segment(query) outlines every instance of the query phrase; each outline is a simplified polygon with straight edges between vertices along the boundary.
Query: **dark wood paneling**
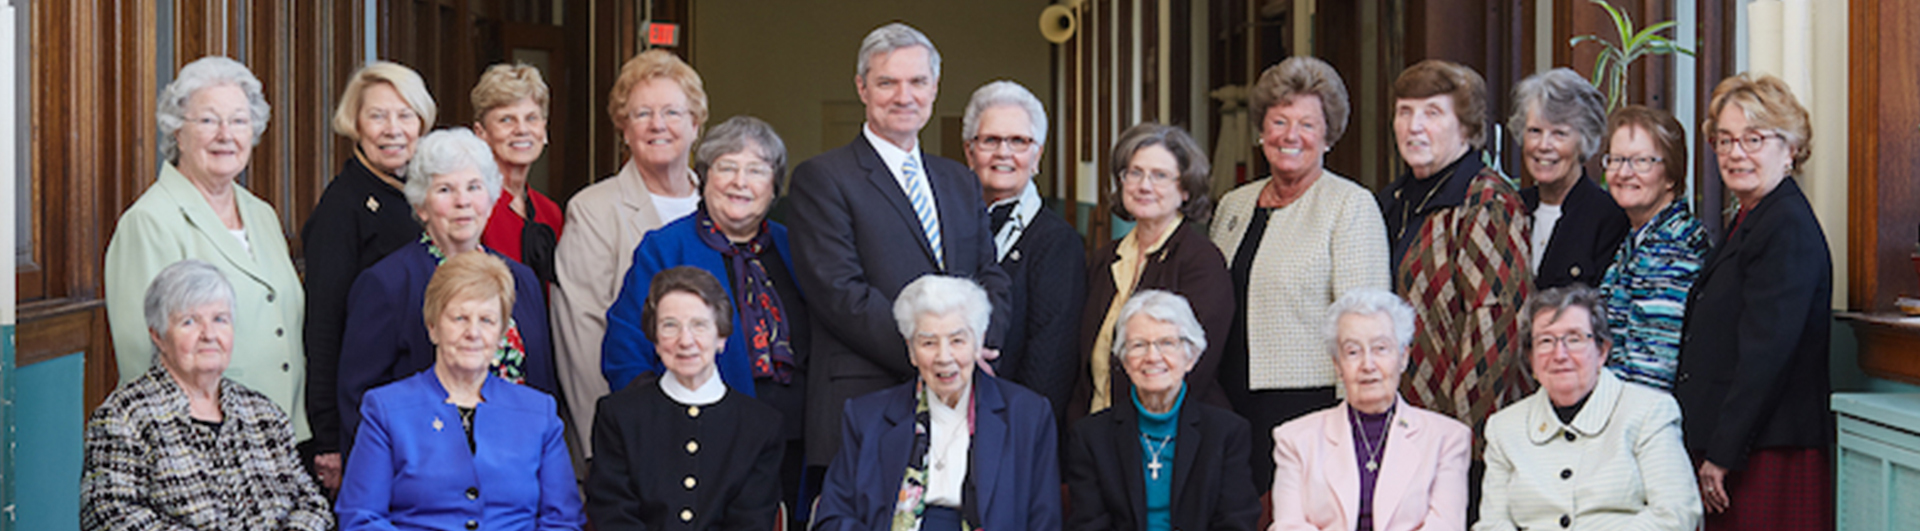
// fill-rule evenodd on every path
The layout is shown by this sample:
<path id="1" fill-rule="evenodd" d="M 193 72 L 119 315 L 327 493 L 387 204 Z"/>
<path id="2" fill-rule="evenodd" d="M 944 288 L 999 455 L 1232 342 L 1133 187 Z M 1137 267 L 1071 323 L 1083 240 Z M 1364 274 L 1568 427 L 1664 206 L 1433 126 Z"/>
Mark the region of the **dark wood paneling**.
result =
<path id="1" fill-rule="evenodd" d="M 1853 1 L 1849 24 L 1849 135 L 1847 142 L 1849 153 L 1849 307 L 1865 311 L 1889 310 L 1900 295 L 1920 296 L 1920 280 L 1910 257 L 1915 252 L 1920 216 L 1920 185 L 1911 177 L 1920 164 L 1920 134 L 1914 127 L 1920 120 L 1920 104 L 1911 95 L 1920 92 L 1920 52 L 1912 44 L 1920 39 L 1920 7 L 1907 3 Z"/>

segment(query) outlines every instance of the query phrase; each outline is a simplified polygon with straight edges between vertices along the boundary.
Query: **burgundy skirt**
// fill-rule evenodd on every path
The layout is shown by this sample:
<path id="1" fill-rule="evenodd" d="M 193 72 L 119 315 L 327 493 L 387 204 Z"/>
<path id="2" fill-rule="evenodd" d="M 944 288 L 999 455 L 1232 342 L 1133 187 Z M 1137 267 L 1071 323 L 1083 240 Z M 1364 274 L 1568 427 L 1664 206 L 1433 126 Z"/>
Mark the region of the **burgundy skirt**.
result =
<path id="1" fill-rule="evenodd" d="M 1745 470 L 1730 471 L 1725 481 L 1731 504 L 1726 512 L 1706 515 L 1704 528 L 1708 531 L 1731 530 L 1754 531 L 1779 530 L 1833 530 L 1835 524 L 1832 464 L 1828 455 L 1820 449 L 1784 447 L 1757 449 L 1750 453 Z"/>

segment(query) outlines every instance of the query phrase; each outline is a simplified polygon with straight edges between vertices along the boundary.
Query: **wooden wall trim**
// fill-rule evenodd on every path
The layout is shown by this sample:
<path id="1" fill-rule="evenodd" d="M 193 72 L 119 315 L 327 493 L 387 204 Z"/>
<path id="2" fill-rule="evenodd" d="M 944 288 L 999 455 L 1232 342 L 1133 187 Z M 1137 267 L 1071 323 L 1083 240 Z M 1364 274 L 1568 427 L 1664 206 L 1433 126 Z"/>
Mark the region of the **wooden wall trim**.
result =
<path id="1" fill-rule="evenodd" d="M 1848 140 L 1849 211 L 1848 216 L 1848 308 L 1856 310 L 1871 310 L 1879 287 L 1876 256 L 1877 238 L 1876 228 L 1879 217 L 1878 191 L 1879 147 L 1872 134 Z M 1850 0 L 1848 8 L 1849 18 L 1849 75 L 1848 114 L 1850 135 L 1880 131 L 1877 103 L 1879 99 L 1879 44 L 1877 24 L 1880 6 L 1878 0 Z"/>

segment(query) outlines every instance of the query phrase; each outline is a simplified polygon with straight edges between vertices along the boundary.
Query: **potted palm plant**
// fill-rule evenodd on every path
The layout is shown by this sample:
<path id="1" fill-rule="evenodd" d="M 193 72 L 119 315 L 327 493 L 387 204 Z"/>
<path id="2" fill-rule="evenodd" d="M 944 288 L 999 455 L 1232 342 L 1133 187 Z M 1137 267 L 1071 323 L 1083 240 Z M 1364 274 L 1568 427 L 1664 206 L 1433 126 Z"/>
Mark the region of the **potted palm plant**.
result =
<path id="1" fill-rule="evenodd" d="M 1681 46 L 1669 38 L 1658 34 L 1675 26 L 1676 22 L 1670 20 L 1655 23 L 1637 31 L 1629 15 L 1604 0 L 1588 0 L 1607 12 L 1618 33 L 1614 41 L 1592 34 L 1573 37 L 1568 44 L 1576 48 L 1583 42 L 1595 42 L 1602 47 L 1597 57 L 1590 81 L 1607 96 L 1607 112 L 1615 110 L 1625 104 L 1627 76 L 1629 67 L 1641 57 L 1657 54 L 1661 55 L 1679 53 L 1692 56 L 1694 52 Z"/>

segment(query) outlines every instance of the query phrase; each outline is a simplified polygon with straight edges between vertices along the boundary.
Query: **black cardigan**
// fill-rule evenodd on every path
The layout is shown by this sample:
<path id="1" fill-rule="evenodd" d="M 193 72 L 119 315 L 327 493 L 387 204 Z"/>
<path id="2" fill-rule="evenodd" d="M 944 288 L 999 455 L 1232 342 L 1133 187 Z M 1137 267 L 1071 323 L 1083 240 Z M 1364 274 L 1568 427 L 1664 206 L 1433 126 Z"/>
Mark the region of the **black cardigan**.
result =
<path id="1" fill-rule="evenodd" d="M 1536 289 L 1546 289 L 1580 283 L 1597 288 L 1617 249 L 1631 229 L 1630 220 L 1607 191 L 1583 175 L 1574 185 L 1562 205 L 1562 216 L 1556 224 L 1534 278 Z M 1530 215 L 1540 205 L 1540 191 L 1537 186 L 1519 191 Z"/>
<path id="2" fill-rule="evenodd" d="M 385 183 L 356 157 L 347 158 L 342 170 L 327 186 L 301 233 L 305 265 L 306 309 L 304 329 L 306 412 L 314 436 L 313 449 L 320 454 L 340 452 L 341 422 L 337 398 L 337 373 L 349 291 L 360 273 L 401 246 L 419 240 L 422 229 L 402 191 Z"/>
<path id="3" fill-rule="evenodd" d="M 1230 411 L 1190 400 L 1180 407 L 1173 459 L 1170 516 L 1173 529 L 1197 530 L 1254 530 L 1263 509 L 1248 464 L 1252 437 L 1248 422 Z M 1123 398 L 1118 405 L 1075 422 L 1065 456 L 1071 512 L 1066 519 L 1066 529 L 1097 531 L 1144 529 L 1146 513 L 1138 415 L 1130 400 Z"/>

